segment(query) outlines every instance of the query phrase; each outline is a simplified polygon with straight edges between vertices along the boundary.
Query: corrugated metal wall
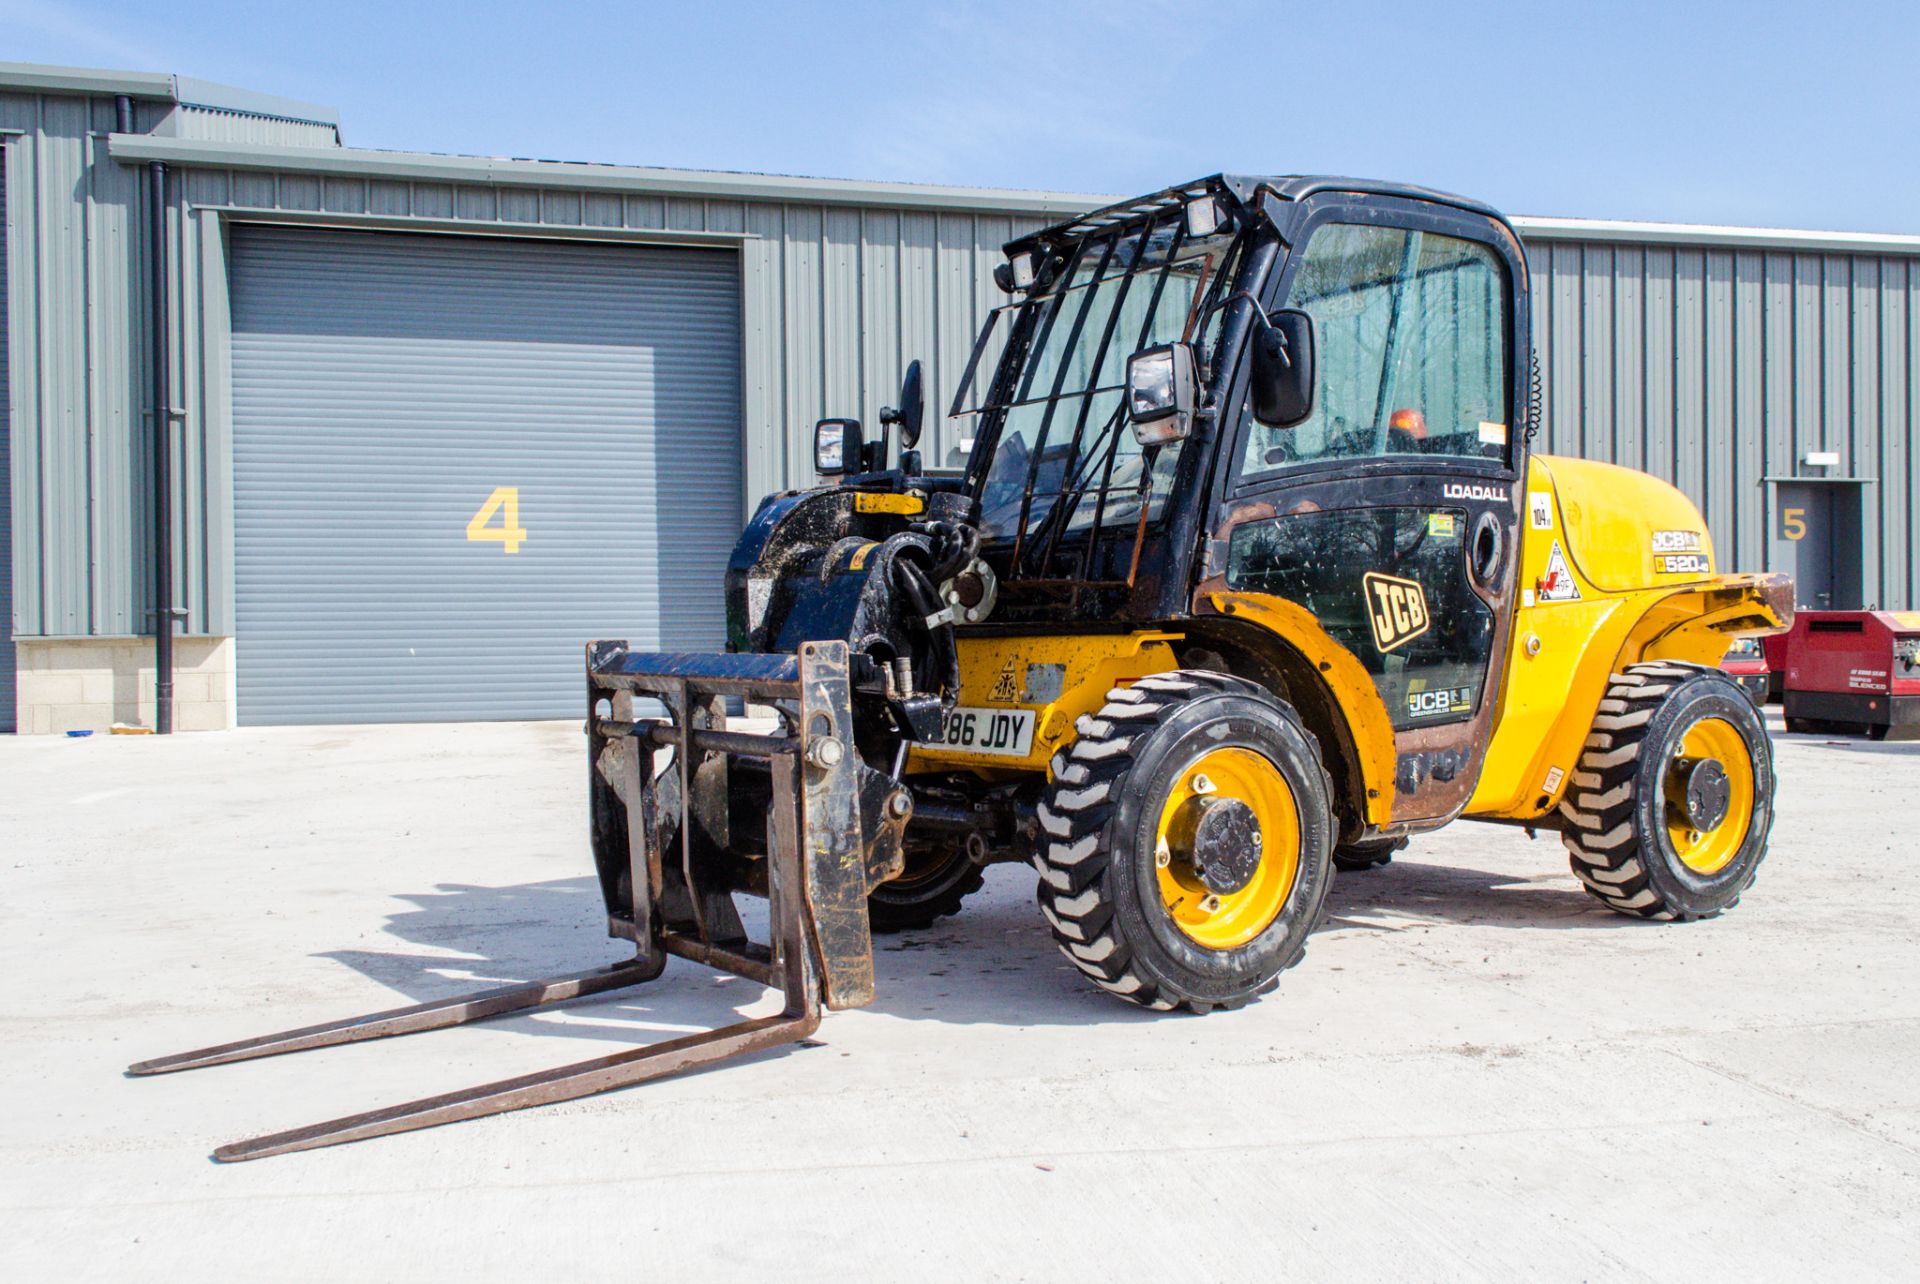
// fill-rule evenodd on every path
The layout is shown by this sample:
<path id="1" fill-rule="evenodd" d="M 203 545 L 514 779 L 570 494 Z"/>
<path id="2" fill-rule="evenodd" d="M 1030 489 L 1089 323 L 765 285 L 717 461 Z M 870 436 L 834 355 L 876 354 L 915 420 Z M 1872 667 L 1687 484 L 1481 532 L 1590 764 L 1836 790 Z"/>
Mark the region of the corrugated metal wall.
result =
<path id="1" fill-rule="evenodd" d="M 143 423 L 145 338 L 137 284 L 144 279 L 140 180 L 137 172 L 108 159 L 107 134 L 115 126 L 112 98 L 0 93 L 0 128 L 23 131 L 7 141 L 7 183 L 14 235 L 10 245 L 12 451 L 15 515 L 15 611 L 21 636 L 132 635 L 145 631 L 150 577 L 142 557 L 151 521 L 141 480 L 149 473 Z M 164 107 L 142 103 L 138 123 L 150 126 Z"/>
<path id="2" fill-rule="evenodd" d="M 1865 587 L 1868 601 L 1902 608 L 1920 602 L 1920 560 L 1914 556 L 1915 501 L 1920 494 L 1920 410 L 1913 387 L 1920 364 L 1920 258 L 1535 239 L 1530 245 L 1535 330 L 1544 379 L 1544 449 L 1638 467 L 1673 482 L 1694 499 L 1708 518 L 1723 566 L 1764 570 L 1773 490 L 1762 478 L 1797 474 L 1808 451 L 1836 451 L 1842 462 L 1830 474 L 1876 479 L 1865 490 Z"/>
<path id="3" fill-rule="evenodd" d="M 180 511 L 197 517 L 182 534 L 180 569 L 191 632 L 229 633 L 230 576 L 218 502 L 222 406 L 207 402 L 204 376 L 219 357 L 201 345 L 219 338 L 198 289 L 206 240 L 195 225 L 210 209 L 470 222 L 476 231 L 609 230 L 741 235 L 746 494 L 752 501 L 776 488 L 812 484 L 811 425 L 823 415 L 852 414 L 872 424 L 881 406 L 894 403 L 905 362 L 918 355 L 926 362 L 930 415 L 923 450 L 930 460 L 944 460 L 962 430 L 943 418 L 986 313 L 1004 299 L 990 279 L 1004 242 L 1041 224 L 1004 215 L 673 198 L 575 191 L 198 169 L 180 172 L 176 186 L 189 210 L 186 235 L 178 237 L 179 306 L 185 310 L 180 397 L 190 412 L 182 434 Z"/>
<path id="4" fill-rule="evenodd" d="M 168 127 L 174 137 L 272 145 L 329 147 L 338 145 L 338 132 L 333 125 L 255 114 L 182 102 L 174 109 Z"/>
<path id="5" fill-rule="evenodd" d="M 188 633 L 231 633 L 231 517 L 218 498 L 228 493 L 224 404 L 208 404 L 207 376 L 224 374 L 224 299 L 205 298 L 201 283 L 219 278 L 205 260 L 207 209 L 448 221 L 505 232 L 693 232 L 741 237 L 747 495 L 811 483 L 811 428 L 820 416 L 851 413 L 870 423 L 895 399 L 904 362 L 918 355 L 927 363 L 929 418 L 923 450 L 930 461 L 944 460 L 960 434 L 943 417 L 987 310 L 1004 300 L 990 279 L 1003 243 L 1045 222 L 999 214 L 722 200 L 206 169 L 174 170 L 171 189 L 175 396 L 188 413 L 176 436 L 176 583 Z M 145 630 L 151 592 L 147 440 L 142 425 L 145 339 L 131 286 L 144 281 L 142 176 L 106 156 L 113 100 L 0 92 L 0 127 L 26 131 L 12 143 L 23 163 L 13 188 L 34 203 L 23 306 L 47 339 L 15 359 L 30 375 L 18 393 L 20 466 L 35 480 L 22 491 L 21 633 L 53 636 L 137 634 Z M 139 128 L 152 126 L 167 106 L 141 104 Z"/>
<path id="6" fill-rule="evenodd" d="M 939 463 L 965 428 L 943 420 L 974 335 L 998 295 L 990 280 L 1001 243 L 1045 221 L 984 212 L 666 197 L 628 193 L 214 169 L 175 170 L 171 221 L 177 397 L 188 413 L 176 439 L 177 578 L 189 633 L 231 632 L 231 513 L 226 506 L 225 285 L 211 208 L 316 219 L 415 219 L 491 230 L 622 235 L 656 230 L 740 237 L 748 495 L 810 481 L 809 436 L 816 417 L 852 413 L 872 423 L 911 356 L 927 359 L 931 416 L 924 451 Z M 1840 450 L 1845 471 L 1871 477 L 1866 553 L 1869 596 L 1891 605 L 1920 602 L 1920 560 L 1913 557 L 1916 409 L 1911 383 L 1920 352 L 1912 319 L 1920 258 L 1588 242 L 1543 236 L 1533 240 L 1537 328 L 1547 387 L 1548 448 L 1625 462 L 1673 479 L 1702 504 L 1731 565 L 1763 564 L 1770 474 L 1791 473 L 1807 449 Z M 12 315 L 35 320 L 13 330 L 16 610 L 23 635 L 134 635 L 147 629 L 150 584 L 141 284 L 144 278 L 140 172 L 107 156 L 112 98 L 0 91 L 0 128 L 23 131 L 7 141 L 14 226 Z M 237 113 L 205 112 L 195 130 L 267 128 Z M 141 103 L 139 128 L 154 128 L 172 104 Z"/>
<path id="7" fill-rule="evenodd" d="M 12 641 L 14 629 L 12 602 L 12 519 L 9 418 L 10 404 L 8 346 L 7 234 L 8 230 L 5 173 L 6 150 L 0 146 L 0 731 L 9 732 L 15 730 L 15 649 Z"/>

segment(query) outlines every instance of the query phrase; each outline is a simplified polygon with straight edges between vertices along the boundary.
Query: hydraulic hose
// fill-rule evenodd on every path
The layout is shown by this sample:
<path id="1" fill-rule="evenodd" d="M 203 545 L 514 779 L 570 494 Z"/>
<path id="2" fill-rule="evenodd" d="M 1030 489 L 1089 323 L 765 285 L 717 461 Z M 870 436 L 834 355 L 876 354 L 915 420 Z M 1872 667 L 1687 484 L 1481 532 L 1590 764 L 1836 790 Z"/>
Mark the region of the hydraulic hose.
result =
<path id="1" fill-rule="evenodd" d="M 908 558 L 896 558 L 892 564 L 896 584 L 912 609 L 921 628 L 926 631 L 941 677 L 941 695 L 956 696 L 961 684 L 956 641 L 950 615 L 939 623 L 933 622 L 943 614 L 943 608 L 926 572 Z"/>
<path id="2" fill-rule="evenodd" d="M 929 540 L 932 569 L 927 579 L 935 586 L 949 579 L 974 561 L 978 555 L 981 541 L 978 530 L 971 525 L 942 521 L 925 523 L 922 527 Z"/>

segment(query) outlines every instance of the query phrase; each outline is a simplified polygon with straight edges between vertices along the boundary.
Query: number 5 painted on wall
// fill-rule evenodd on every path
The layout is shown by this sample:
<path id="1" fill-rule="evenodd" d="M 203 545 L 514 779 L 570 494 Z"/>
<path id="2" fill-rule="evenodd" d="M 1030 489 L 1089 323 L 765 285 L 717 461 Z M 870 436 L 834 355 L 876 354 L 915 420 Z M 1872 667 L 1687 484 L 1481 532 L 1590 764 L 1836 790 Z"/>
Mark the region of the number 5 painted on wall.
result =
<path id="1" fill-rule="evenodd" d="M 1805 509 L 1801 507 L 1784 508 L 1782 515 L 1782 527 L 1785 538 L 1791 541 L 1798 541 L 1804 538 L 1807 532 L 1807 526 L 1805 520 Z"/>
<path id="2" fill-rule="evenodd" d="M 503 544 L 503 552 L 510 555 L 517 553 L 520 544 L 528 538 L 528 532 L 520 525 L 518 487 L 497 487 L 466 526 L 466 536 L 469 541 L 495 541 Z M 501 526 L 489 525 L 496 513 L 501 514 Z"/>

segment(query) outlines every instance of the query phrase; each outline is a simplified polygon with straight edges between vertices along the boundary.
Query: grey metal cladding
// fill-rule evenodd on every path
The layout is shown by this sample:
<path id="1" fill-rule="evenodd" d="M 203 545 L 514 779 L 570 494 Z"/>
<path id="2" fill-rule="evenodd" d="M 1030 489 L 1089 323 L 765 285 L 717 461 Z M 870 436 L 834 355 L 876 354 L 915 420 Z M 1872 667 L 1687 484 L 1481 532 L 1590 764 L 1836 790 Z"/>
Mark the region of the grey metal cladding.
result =
<path id="1" fill-rule="evenodd" d="M 0 147 L 0 732 L 15 731 L 16 705 L 16 678 L 13 599 L 12 517 L 9 420 L 11 400 L 9 384 L 7 210 L 5 174 L 5 149 Z"/>
<path id="2" fill-rule="evenodd" d="M 223 223 L 251 217 L 449 221 L 504 234 L 633 237 L 687 233 L 742 238 L 744 503 L 778 487 L 810 484 L 809 426 L 826 413 L 872 418 L 893 396 L 906 358 L 927 358 L 931 407 L 944 411 L 976 328 L 1000 297 L 990 281 L 1001 243 L 1106 197 L 923 188 L 585 165 L 559 165 L 154 136 L 156 130 L 280 137 L 282 116 L 324 127 L 331 114 L 213 92 L 165 77 L 0 67 L 0 122 L 13 172 L 14 607 L 21 636 L 123 636 L 147 629 L 151 542 L 144 370 L 141 167 L 114 159 L 170 161 L 177 394 L 187 415 L 176 431 L 177 584 L 187 633 L 234 633 Z M 1848 472 L 1867 476 L 1869 593 L 1888 603 L 1920 601 L 1912 519 L 1920 481 L 1913 371 L 1920 363 L 1920 258 L 1913 238 L 1515 218 L 1532 256 L 1552 447 L 1638 465 L 1681 482 L 1704 505 L 1727 565 L 1749 568 L 1763 557 L 1770 473 L 1790 472 L 1808 449 L 1840 449 Z M 972 425 L 933 416 L 924 449 L 929 462 L 945 463 Z M 140 137 L 113 134 L 115 92 L 135 92 Z"/>
<path id="3" fill-rule="evenodd" d="M 1920 259 L 1904 253 L 1842 253 L 1557 239 L 1529 241 L 1535 334 L 1544 378 L 1544 429 L 1538 448 L 1637 467 L 1679 485 L 1707 516 L 1722 568 L 1765 570 L 1774 493 L 1764 477 L 1820 473 L 1801 464 L 1811 451 L 1838 452 L 1837 476 L 1872 478 L 1863 495 L 1864 588 L 1868 602 L 1900 607 L 1920 601 L 1920 557 L 1915 557 L 1915 508 L 1920 499 L 1920 411 L 1914 374 L 1920 367 Z"/>
<path id="4" fill-rule="evenodd" d="M 565 717 L 580 714 L 582 642 L 620 636 L 643 648 L 717 649 L 724 641 L 721 577 L 742 519 L 738 256 L 726 250 L 237 225 L 232 242 L 232 390 L 239 718 L 249 724 Z M 515 487 L 525 540 L 512 554 L 499 539 L 468 539 L 468 526 L 498 487 Z M 504 529 L 504 510 L 485 525 Z"/>
<path id="5" fill-rule="evenodd" d="M 224 272 L 218 221 L 284 213 L 300 219 L 447 219 L 504 235 L 647 237 L 655 232 L 741 239 L 746 458 L 741 490 L 745 505 L 781 487 L 811 484 L 810 425 L 824 414 L 874 415 L 894 399 L 906 360 L 928 360 L 930 418 L 922 451 L 931 464 L 947 463 L 972 424 L 941 418 L 986 310 L 1004 300 L 990 280 L 1002 243 L 1050 221 L 1043 213 L 1009 210 L 1032 194 L 984 193 L 991 208 L 858 205 L 872 184 L 823 184 L 820 203 L 745 200 L 708 193 L 662 194 L 658 171 L 637 171 L 633 191 L 491 185 L 481 170 L 454 182 L 403 156 L 405 172 L 342 174 L 201 167 L 177 161 L 170 186 L 177 394 L 187 418 L 176 427 L 176 586 L 186 634 L 233 634 L 233 550 L 226 482 L 229 431 L 224 316 Z M 39 481 L 21 495 L 20 607 L 23 636 L 123 635 L 145 631 L 151 589 L 147 438 L 143 428 L 141 170 L 108 156 L 113 103 L 0 92 L 0 125 L 27 131 L 10 146 L 27 159 L 14 190 L 45 193 L 45 209 L 24 209 L 36 272 L 24 285 L 46 355 L 20 354 L 36 381 L 16 390 L 21 431 L 17 465 Z M 91 194 L 83 219 L 68 204 L 87 170 Z M 140 102 L 141 128 L 153 128 L 169 104 Z M 810 183 L 783 179 L 772 187 L 804 197 Z M 546 166 L 541 174 L 606 170 L 595 166 Z M 337 148 L 299 148 L 298 155 L 332 154 Z M 904 188 L 923 202 L 939 193 Z M 736 176 L 703 177 L 724 186 Z"/>
<path id="6" fill-rule="evenodd" d="M 161 128 L 178 138 L 306 147 L 330 147 L 338 145 L 338 127 L 332 124 L 183 103 L 176 107 Z"/>
<path id="7" fill-rule="evenodd" d="M 127 636 L 147 630 L 150 584 L 149 454 L 145 424 L 144 319 L 137 286 L 145 279 L 140 172 L 107 160 L 105 134 L 115 124 L 113 99 L 0 93 L 0 127 L 23 131 L 6 142 L 11 233 L 12 465 L 15 532 L 13 606 L 19 637 Z M 135 113 L 150 125 L 165 104 L 142 101 Z M 204 613 L 197 611 L 189 626 L 204 632 Z"/>

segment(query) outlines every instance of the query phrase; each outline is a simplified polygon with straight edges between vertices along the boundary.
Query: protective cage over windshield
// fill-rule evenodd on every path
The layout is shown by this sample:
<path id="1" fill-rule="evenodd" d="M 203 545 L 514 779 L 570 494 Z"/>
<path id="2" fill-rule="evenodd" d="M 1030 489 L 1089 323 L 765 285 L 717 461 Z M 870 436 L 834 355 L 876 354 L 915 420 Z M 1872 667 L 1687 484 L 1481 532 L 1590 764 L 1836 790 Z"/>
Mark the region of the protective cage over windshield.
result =
<path id="1" fill-rule="evenodd" d="M 1236 226 L 1224 222 L 1204 237 L 1190 236 L 1182 202 L 1171 197 L 1150 215 L 1096 230 L 1043 265 L 1028 298 L 997 310 L 977 344 L 952 413 L 981 415 L 980 445 L 969 463 L 969 484 L 981 498 L 983 535 L 990 544 L 1013 545 L 1006 578 L 1031 586 L 1131 587 L 1147 530 L 1162 514 L 1179 469 L 1183 442 L 1141 445 L 1129 425 L 1126 395 L 1127 359 L 1142 349 L 1175 342 L 1194 342 L 1202 377 L 1211 370 L 1223 311 L 1218 305 L 1234 275 L 1240 244 Z M 1131 537 L 1131 552 L 1115 560 L 1111 546 Z"/>

